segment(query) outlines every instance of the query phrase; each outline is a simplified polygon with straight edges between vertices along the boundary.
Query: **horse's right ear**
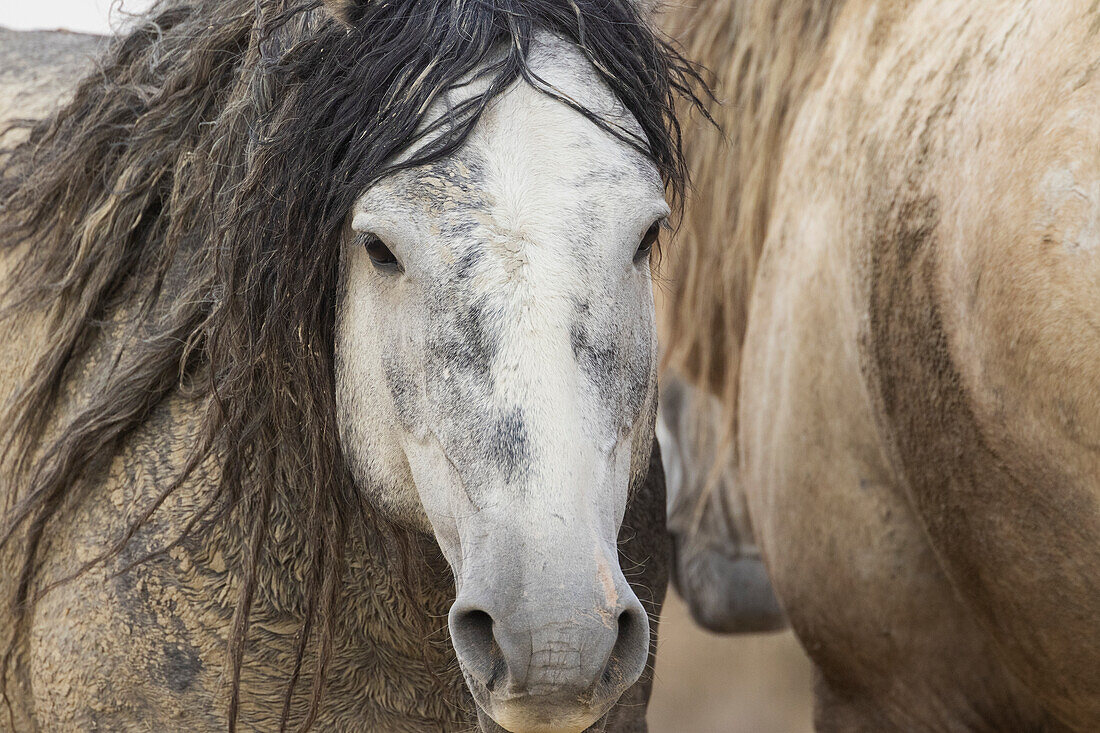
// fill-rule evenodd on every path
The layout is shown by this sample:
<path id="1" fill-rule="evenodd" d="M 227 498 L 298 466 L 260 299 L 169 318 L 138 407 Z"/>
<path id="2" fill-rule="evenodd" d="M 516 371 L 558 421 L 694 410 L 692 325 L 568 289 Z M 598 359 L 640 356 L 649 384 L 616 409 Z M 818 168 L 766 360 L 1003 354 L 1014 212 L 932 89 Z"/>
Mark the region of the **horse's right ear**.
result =
<path id="1" fill-rule="evenodd" d="M 347 26 L 354 26 L 361 19 L 364 9 L 370 0 L 323 0 L 324 7 L 335 17 Z"/>

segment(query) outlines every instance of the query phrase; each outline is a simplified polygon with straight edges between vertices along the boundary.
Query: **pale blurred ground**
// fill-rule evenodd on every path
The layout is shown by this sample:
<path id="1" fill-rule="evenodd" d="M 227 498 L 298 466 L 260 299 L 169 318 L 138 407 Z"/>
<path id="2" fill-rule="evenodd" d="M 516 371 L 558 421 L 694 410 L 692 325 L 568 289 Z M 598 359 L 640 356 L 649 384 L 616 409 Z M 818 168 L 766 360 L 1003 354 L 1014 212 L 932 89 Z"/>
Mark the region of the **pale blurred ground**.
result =
<path id="1" fill-rule="evenodd" d="M 735 636 L 714 636 L 694 625 L 684 604 L 670 588 L 660 624 L 655 686 L 648 713 L 650 733 L 810 733 L 812 729 L 811 671 L 809 662 L 791 633 Z"/>
<path id="2" fill-rule="evenodd" d="M 47 30 L 64 29 L 78 32 L 106 34 L 113 29 L 125 27 L 129 19 L 129 14 L 144 12 L 151 4 L 153 0 L 33 0 L 0 0 L 0 25 L 17 30 Z"/>

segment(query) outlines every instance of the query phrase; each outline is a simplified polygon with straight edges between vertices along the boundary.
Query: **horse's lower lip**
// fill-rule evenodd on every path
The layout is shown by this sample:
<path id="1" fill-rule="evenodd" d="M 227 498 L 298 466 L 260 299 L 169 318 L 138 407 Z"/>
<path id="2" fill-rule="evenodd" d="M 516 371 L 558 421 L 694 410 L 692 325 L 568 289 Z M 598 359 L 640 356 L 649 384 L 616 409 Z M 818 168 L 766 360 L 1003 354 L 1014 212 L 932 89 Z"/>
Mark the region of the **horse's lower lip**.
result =
<path id="1" fill-rule="evenodd" d="M 492 719 L 497 727 L 490 726 L 491 731 L 501 729 L 514 733 L 579 733 L 589 728 L 603 717 L 616 703 L 618 696 L 599 695 L 593 691 L 582 692 L 565 689 L 552 689 L 490 692 L 480 684 L 474 683 L 467 676 L 467 681 L 482 715 Z"/>
<path id="2" fill-rule="evenodd" d="M 490 694 L 486 710 L 498 725 L 513 733 L 579 733 L 587 729 L 599 720 L 615 702 L 609 700 L 606 706 L 583 704 L 575 695 L 549 693 L 540 695 L 515 695 L 507 698 Z"/>

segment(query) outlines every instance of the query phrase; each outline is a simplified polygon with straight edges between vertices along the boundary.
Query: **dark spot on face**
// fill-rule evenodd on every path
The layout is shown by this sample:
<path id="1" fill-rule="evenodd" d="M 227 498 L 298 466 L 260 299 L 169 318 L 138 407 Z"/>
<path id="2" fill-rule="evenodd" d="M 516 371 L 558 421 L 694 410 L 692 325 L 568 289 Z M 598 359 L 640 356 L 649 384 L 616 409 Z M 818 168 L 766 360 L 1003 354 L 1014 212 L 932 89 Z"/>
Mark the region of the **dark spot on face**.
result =
<path id="1" fill-rule="evenodd" d="M 456 212 L 468 211 L 471 207 L 483 209 L 492 204 L 486 194 L 484 167 L 480 159 L 468 151 L 461 159 L 451 158 L 426 165 L 409 172 L 404 183 L 404 195 L 420 200 L 436 212 Z"/>
<path id="2" fill-rule="evenodd" d="M 595 388 L 599 397 L 615 416 L 615 421 L 621 426 L 634 421 L 644 405 L 651 372 L 651 344 L 641 331 L 616 327 L 613 321 L 605 319 L 587 302 L 578 302 L 576 306 L 576 319 L 570 329 L 571 348 L 582 372 Z M 589 324 L 600 326 L 598 330 Z"/>
<path id="3" fill-rule="evenodd" d="M 615 343 L 595 343 L 587 326 L 582 321 L 577 321 L 571 326 L 570 335 L 570 343 L 575 357 L 588 378 L 600 386 L 602 391 L 612 377 L 615 365 L 619 357 Z"/>
<path id="4" fill-rule="evenodd" d="M 465 240 L 471 238 L 478 226 L 478 222 L 468 216 L 451 217 L 441 223 L 440 233 L 442 238 L 449 241 L 458 240 Z"/>
<path id="5" fill-rule="evenodd" d="M 474 244 L 459 258 L 456 268 L 456 277 L 460 279 L 468 278 L 473 272 L 484 256 L 484 249 L 479 245 Z"/>
<path id="6" fill-rule="evenodd" d="M 398 416 L 407 427 L 418 420 L 419 406 L 416 383 L 408 369 L 404 368 L 395 354 L 390 353 L 383 356 L 382 361 L 383 370 L 395 407 Z"/>
<path id="7" fill-rule="evenodd" d="M 441 293 L 437 310 L 446 313 L 443 319 L 433 319 L 433 327 L 429 337 L 429 348 L 433 362 L 454 372 L 464 373 L 487 380 L 489 376 L 491 364 L 496 350 L 496 338 L 487 327 L 487 307 L 481 300 L 465 306 L 442 302 L 447 296 Z"/>
<path id="8" fill-rule="evenodd" d="M 492 396 L 494 387 L 492 367 L 498 348 L 500 312 L 485 298 L 466 300 L 461 287 L 452 282 L 438 283 L 429 312 L 426 335 L 427 362 L 423 371 L 426 382 L 427 412 L 425 418 L 431 421 L 447 455 L 456 466 L 463 467 L 467 491 L 475 501 L 484 479 L 498 471 L 497 465 L 509 466 L 509 451 L 519 450 L 507 428 L 496 431 Z M 518 452 L 514 457 L 517 465 L 522 459 Z M 513 429 L 513 436 L 521 435 Z"/>
<path id="9" fill-rule="evenodd" d="M 492 429 L 489 441 L 489 453 L 491 461 L 500 467 L 507 481 L 512 482 L 521 475 L 523 469 L 530 459 L 527 430 L 522 410 L 517 406 L 496 422 Z"/>

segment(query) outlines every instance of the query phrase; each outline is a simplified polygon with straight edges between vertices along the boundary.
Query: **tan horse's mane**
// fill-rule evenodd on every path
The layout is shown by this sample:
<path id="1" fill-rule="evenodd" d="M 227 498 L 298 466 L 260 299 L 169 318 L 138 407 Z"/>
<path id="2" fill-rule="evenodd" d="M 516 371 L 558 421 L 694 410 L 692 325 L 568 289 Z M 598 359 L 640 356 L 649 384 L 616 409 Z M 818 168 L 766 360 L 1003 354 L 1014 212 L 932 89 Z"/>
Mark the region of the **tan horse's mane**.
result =
<path id="1" fill-rule="evenodd" d="M 731 421 L 729 436 L 735 435 L 741 351 L 748 317 L 748 304 L 764 242 L 785 142 L 801 97 L 819 62 L 824 43 L 843 0 L 718 0 L 669 8 L 662 23 L 668 32 L 683 43 L 687 57 L 709 68 L 716 98 L 707 104 L 720 129 L 701 122 L 685 132 L 685 151 L 693 181 L 685 215 L 668 255 L 666 319 L 662 326 L 666 366 L 722 398 Z"/>

